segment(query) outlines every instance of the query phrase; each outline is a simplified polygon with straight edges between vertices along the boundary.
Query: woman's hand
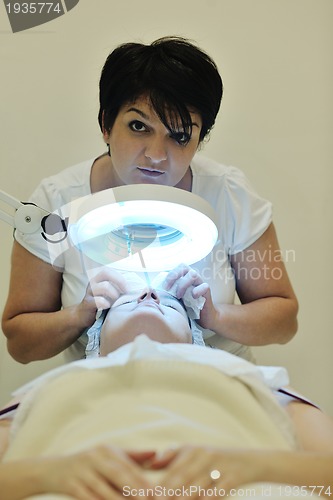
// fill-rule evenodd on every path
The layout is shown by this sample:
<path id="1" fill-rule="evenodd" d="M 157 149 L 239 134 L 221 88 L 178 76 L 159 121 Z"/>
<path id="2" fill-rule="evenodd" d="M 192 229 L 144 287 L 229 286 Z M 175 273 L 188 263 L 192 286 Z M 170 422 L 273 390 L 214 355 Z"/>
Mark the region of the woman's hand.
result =
<path id="1" fill-rule="evenodd" d="M 197 323 L 204 328 L 209 329 L 214 323 L 214 319 L 217 312 L 212 300 L 210 288 L 208 283 L 204 282 L 202 278 L 198 272 L 186 264 L 181 264 L 169 272 L 164 282 L 164 286 L 167 291 L 171 289 L 177 281 L 176 292 L 177 298 L 182 299 L 188 289 L 191 289 L 191 293 L 194 298 L 205 297 L 205 302 L 203 308 L 200 313 L 200 318 Z"/>
<path id="2" fill-rule="evenodd" d="M 90 326 L 93 324 L 96 318 L 96 312 L 99 310 L 109 309 L 112 305 L 122 294 L 127 292 L 127 283 L 122 274 L 115 270 L 106 267 L 93 277 L 90 281 L 83 299 L 78 306 L 78 313 L 81 320 L 85 327 Z"/>
<path id="3" fill-rule="evenodd" d="M 192 485 L 192 499 L 205 498 L 203 494 L 199 495 L 200 488 L 207 490 L 215 487 L 219 490 L 225 490 L 225 497 L 231 489 L 236 489 L 242 485 L 265 480 L 264 476 L 267 462 L 270 452 L 239 450 L 225 450 L 207 446 L 191 446 L 187 445 L 175 450 L 166 450 L 163 455 L 159 454 L 151 460 L 150 465 L 151 469 L 165 469 L 165 475 L 162 480 L 163 486 L 167 489 L 175 491 L 181 487 L 189 490 Z"/>
<path id="4" fill-rule="evenodd" d="M 98 446 L 90 450 L 68 456 L 56 458 L 44 458 L 37 462 L 40 491 L 47 493 L 55 493 L 68 495 L 78 500 L 110 500 L 123 498 L 123 488 L 134 489 L 145 489 L 152 486 L 143 478 L 141 464 L 154 456 L 154 452 L 128 452 L 116 447 Z"/>

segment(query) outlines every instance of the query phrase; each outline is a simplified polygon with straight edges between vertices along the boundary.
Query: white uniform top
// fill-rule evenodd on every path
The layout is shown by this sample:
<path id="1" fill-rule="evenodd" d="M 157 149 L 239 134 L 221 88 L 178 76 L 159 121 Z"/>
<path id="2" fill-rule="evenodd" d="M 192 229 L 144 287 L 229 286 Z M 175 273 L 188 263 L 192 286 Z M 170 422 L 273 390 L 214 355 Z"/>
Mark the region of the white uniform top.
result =
<path id="1" fill-rule="evenodd" d="M 229 261 L 229 256 L 246 249 L 265 232 L 272 220 L 272 207 L 270 202 L 258 196 L 243 173 L 235 167 L 228 167 L 206 158 L 200 154 L 196 154 L 191 164 L 193 177 L 192 192 L 204 198 L 216 210 L 219 239 L 211 253 L 201 261 L 192 266 L 200 272 L 203 279 L 210 285 L 213 299 L 217 303 L 233 303 L 235 299 L 235 279 Z M 79 303 L 84 296 L 88 281 L 85 265 L 82 256 L 76 248 L 63 246 L 65 250 L 58 255 L 56 261 L 52 255 L 56 245 L 47 243 L 39 233 L 23 234 L 16 231 L 15 236 L 18 242 L 29 251 L 46 262 L 54 264 L 63 271 L 63 285 L 61 295 L 62 306 L 66 307 Z M 91 194 L 90 183 L 91 170 L 94 160 L 89 160 L 70 167 L 55 175 L 44 179 L 31 196 L 30 201 L 50 212 L 65 208 L 63 215 L 68 215 L 68 204 L 75 199 Z M 217 335 L 208 330 L 204 330 L 203 335 L 209 344 L 251 360 L 251 352 L 249 348 Z M 67 360 L 81 359 L 85 353 L 86 336 L 84 333 L 67 351 Z"/>

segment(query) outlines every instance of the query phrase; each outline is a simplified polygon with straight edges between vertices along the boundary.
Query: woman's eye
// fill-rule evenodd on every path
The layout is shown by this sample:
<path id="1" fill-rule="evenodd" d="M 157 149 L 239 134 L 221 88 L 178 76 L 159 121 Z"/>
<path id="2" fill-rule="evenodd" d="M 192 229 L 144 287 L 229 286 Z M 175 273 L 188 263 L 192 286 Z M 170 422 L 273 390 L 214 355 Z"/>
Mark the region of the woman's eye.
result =
<path id="1" fill-rule="evenodd" d="M 135 132 L 145 132 L 147 129 L 146 125 L 140 121 L 138 120 L 134 120 L 130 122 L 129 127 Z"/>
<path id="2" fill-rule="evenodd" d="M 177 308 L 170 304 L 164 304 L 165 307 L 167 307 L 171 308 L 175 310 L 177 310 Z"/>
<path id="3" fill-rule="evenodd" d="M 185 145 L 189 142 L 191 137 L 190 136 L 188 133 L 182 132 L 173 132 L 171 136 L 177 143 L 181 145 Z"/>
<path id="4" fill-rule="evenodd" d="M 126 304 L 128 304 L 132 302 L 134 302 L 130 300 L 128 301 L 120 302 L 115 304 L 117 307 L 122 306 Z"/>

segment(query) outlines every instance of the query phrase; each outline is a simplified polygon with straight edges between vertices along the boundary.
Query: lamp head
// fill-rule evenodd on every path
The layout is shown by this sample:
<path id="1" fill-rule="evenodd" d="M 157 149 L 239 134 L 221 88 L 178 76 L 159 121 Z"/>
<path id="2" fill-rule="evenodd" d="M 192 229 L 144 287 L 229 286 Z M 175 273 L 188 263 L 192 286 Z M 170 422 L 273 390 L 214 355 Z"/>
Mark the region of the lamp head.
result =
<path id="1" fill-rule="evenodd" d="M 72 202 L 71 212 L 68 229 L 71 241 L 80 251 L 90 259 L 101 265 L 110 265 L 116 269 L 140 272 L 145 271 L 152 272 L 172 269 L 182 261 L 189 265 L 199 261 L 211 251 L 217 240 L 218 233 L 215 222 L 215 212 L 207 202 L 198 196 L 178 188 L 159 185 L 135 184 L 108 189 Z"/>

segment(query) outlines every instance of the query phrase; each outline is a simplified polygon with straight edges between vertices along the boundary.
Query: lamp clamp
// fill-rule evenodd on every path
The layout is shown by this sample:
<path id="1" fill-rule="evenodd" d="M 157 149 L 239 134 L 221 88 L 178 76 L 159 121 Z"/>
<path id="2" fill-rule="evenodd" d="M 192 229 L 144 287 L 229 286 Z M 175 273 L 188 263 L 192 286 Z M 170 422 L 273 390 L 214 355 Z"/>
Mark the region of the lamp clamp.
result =
<path id="1" fill-rule="evenodd" d="M 40 230 L 43 237 L 46 240 L 54 243 L 58 242 L 67 237 L 68 218 L 62 219 L 56 214 L 51 213 L 39 207 L 35 204 L 30 202 L 22 202 L 1 190 L 0 191 L 0 201 L 15 209 L 14 215 L 12 215 L 0 208 L 0 218 L 19 231 L 26 234 L 31 234 Z M 65 233 L 61 240 L 53 241 L 48 239 L 47 235 L 53 235 L 57 233 Z"/>

